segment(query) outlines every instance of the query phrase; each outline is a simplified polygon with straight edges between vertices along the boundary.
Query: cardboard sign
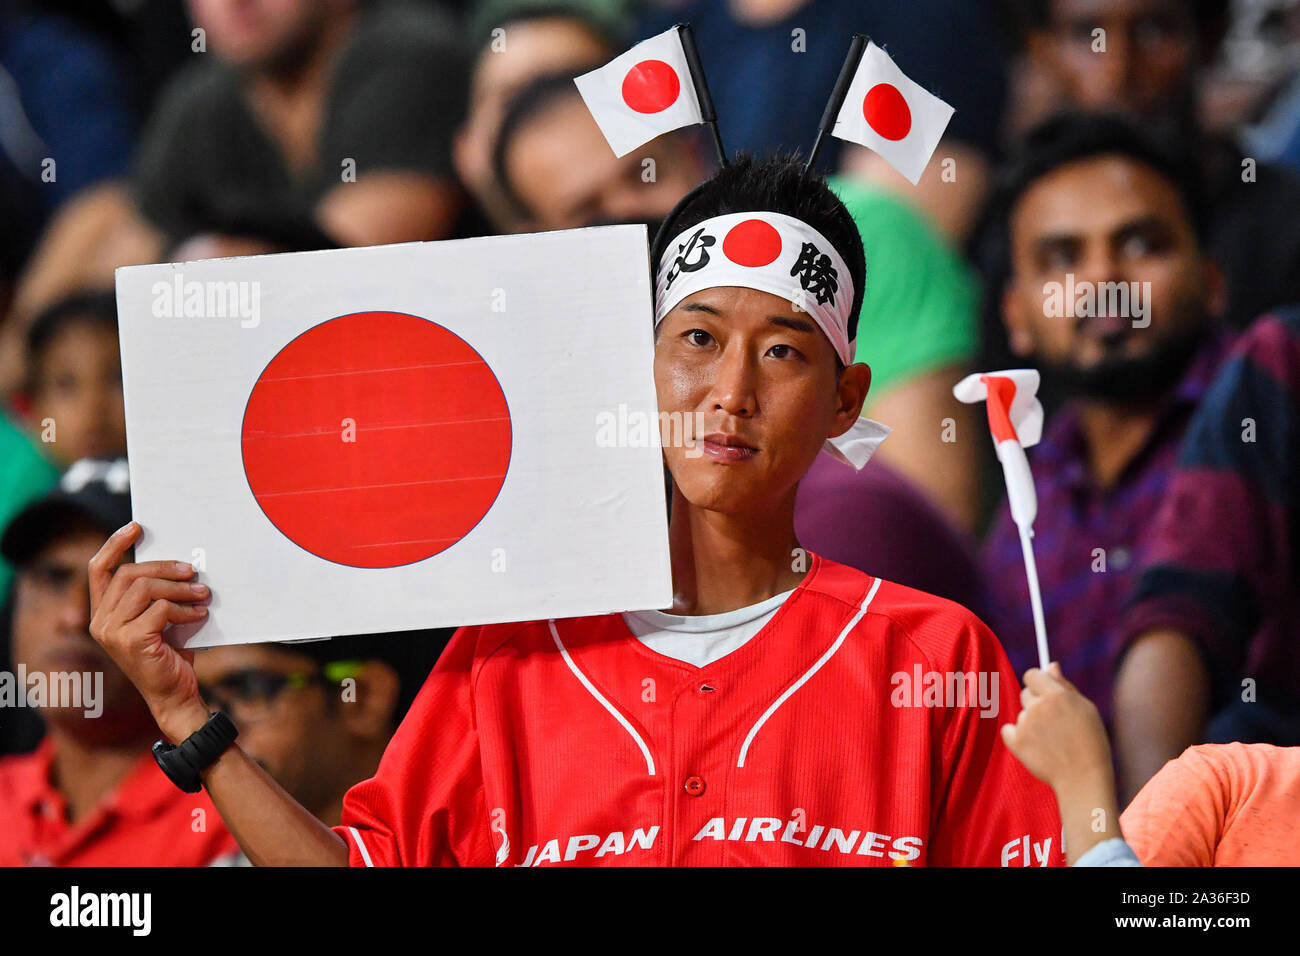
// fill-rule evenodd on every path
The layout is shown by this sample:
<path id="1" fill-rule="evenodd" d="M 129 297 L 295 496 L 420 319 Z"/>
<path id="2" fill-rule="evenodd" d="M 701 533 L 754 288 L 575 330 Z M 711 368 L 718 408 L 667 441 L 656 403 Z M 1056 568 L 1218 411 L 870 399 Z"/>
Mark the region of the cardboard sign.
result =
<path id="1" fill-rule="evenodd" d="M 664 486 L 652 368 L 652 313 L 644 226 L 614 226 L 538 234 L 127 267 L 116 270 L 133 512 L 146 531 L 135 558 L 193 562 L 213 593 L 208 620 L 176 631 L 176 642 L 191 647 L 585 615 L 669 606 L 671 599 Z"/>

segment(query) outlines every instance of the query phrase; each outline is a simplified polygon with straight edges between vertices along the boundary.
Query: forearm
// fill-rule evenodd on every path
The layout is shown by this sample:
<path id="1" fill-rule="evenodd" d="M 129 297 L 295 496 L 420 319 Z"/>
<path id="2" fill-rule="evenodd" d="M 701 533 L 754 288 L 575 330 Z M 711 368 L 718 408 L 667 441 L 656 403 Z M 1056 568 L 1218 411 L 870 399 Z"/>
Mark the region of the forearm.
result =
<path id="1" fill-rule="evenodd" d="M 347 866 L 348 852 L 342 839 L 283 790 L 266 771 L 235 744 L 202 775 L 206 789 L 228 827 L 249 859 L 257 866 Z"/>
<path id="2" fill-rule="evenodd" d="M 1153 632 L 1138 638 L 1121 663 L 1115 683 L 1115 733 L 1124 802 L 1129 802 L 1149 779 L 1169 760 L 1178 757 L 1186 748 L 1202 741 L 1209 702 L 1209 674 L 1192 640 L 1179 632 Z"/>
<path id="3" fill-rule="evenodd" d="M 79 289 L 113 284 L 115 267 L 156 261 L 163 253 L 164 237 L 140 215 L 123 182 L 107 181 L 81 190 L 58 210 L 29 260 L 15 290 L 11 315 L 24 324 L 55 301 Z"/>
<path id="4" fill-rule="evenodd" d="M 1072 867 L 1087 852 L 1100 843 L 1122 835 L 1118 824 L 1119 814 L 1115 793 L 1113 774 L 1108 770 L 1094 776 L 1093 780 L 1085 784 L 1058 789 L 1057 798 L 1063 825 L 1068 862 Z"/>
<path id="5" fill-rule="evenodd" d="M 357 182 L 337 185 L 319 203 L 316 213 L 317 222 L 324 232 L 346 246 L 368 245 L 447 238 L 452 233 L 462 202 L 460 190 L 451 179 L 444 177 L 433 178 L 421 173 L 392 171 L 375 173 Z"/>
<path id="6" fill-rule="evenodd" d="M 299 804 L 255 761 L 242 751 L 236 742 L 200 775 L 205 788 L 225 823 L 249 859 L 257 866 L 347 866 L 348 852 L 345 844 L 333 831 Z M 207 709 L 199 702 L 182 717 L 169 718 L 163 732 L 177 744 L 207 720 Z"/>

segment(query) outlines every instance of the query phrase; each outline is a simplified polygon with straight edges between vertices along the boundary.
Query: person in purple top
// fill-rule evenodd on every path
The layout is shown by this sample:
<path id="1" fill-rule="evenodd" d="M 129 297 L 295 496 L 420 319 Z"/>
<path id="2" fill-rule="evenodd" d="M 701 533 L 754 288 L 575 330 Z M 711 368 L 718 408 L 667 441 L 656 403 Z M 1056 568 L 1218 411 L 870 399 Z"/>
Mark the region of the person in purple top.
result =
<path id="1" fill-rule="evenodd" d="M 1004 179 L 1000 205 L 1011 252 L 1011 277 L 1001 292 L 1002 312 L 1014 353 L 1041 369 L 1045 386 L 1069 398 L 1048 421 L 1041 444 L 1028 451 L 1039 503 L 1034 540 L 1051 656 L 1108 721 L 1114 672 L 1120 652 L 1119 619 L 1150 544 L 1150 524 L 1163 497 L 1182 434 L 1227 346 L 1213 319 L 1222 304 L 1223 284 L 1204 247 L 1205 226 L 1195 176 L 1179 157 L 1127 120 L 1105 114 L 1061 114 L 1030 133 L 1022 155 Z M 1019 536 L 1004 504 L 985 542 L 981 565 L 994 597 L 993 623 L 1018 674 L 1037 663 L 1034 626 Z"/>
<path id="2" fill-rule="evenodd" d="M 1260 318 L 1243 335 L 1213 383 L 1189 427 L 1160 512 L 1151 524 L 1150 544 L 1133 601 L 1119 633 L 1127 648 L 1116 680 L 1115 720 L 1123 790 L 1133 794 L 1165 763 L 1193 744 L 1240 742 L 1300 747 L 1300 538 L 1300 306 Z"/>
<path id="3" fill-rule="evenodd" d="M 813 464 L 800 485 L 795 505 L 795 525 L 800 544 L 809 551 L 882 578 L 955 601 L 990 623 L 987 587 L 977 565 L 972 541 L 949 521 L 945 514 L 901 474 L 875 459 L 859 472 L 825 455 Z"/>

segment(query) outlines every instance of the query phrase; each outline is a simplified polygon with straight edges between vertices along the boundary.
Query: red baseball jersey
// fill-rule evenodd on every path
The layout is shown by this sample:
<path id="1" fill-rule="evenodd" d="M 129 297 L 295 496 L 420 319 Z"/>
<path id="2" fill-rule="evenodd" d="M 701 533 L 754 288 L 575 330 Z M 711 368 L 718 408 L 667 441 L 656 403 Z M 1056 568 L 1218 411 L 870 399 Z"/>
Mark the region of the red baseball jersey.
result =
<path id="1" fill-rule="evenodd" d="M 1019 685 L 995 636 L 971 612 L 953 603 L 813 556 L 810 572 L 763 629 L 738 649 L 701 669 L 652 651 L 631 634 L 619 615 L 462 628 L 456 633 L 391 742 L 375 775 L 347 793 L 339 832 L 355 865 L 1063 865 L 1060 822 L 1053 793 L 1018 762 L 1001 741 L 999 727 L 1019 714 Z"/>

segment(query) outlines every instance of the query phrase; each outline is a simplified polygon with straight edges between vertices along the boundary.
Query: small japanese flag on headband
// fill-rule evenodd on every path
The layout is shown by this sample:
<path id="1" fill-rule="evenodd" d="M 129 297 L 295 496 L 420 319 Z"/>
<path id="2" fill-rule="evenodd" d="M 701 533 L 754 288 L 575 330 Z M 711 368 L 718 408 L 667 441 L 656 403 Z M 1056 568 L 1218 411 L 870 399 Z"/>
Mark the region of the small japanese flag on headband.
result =
<path id="1" fill-rule="evenodd" d="M 779 213 L 758 211 L 721 215 L 686 228 L 667 244 L 656 269 L 656 328 L 676 305 L 695 292 L 718 287 L 744 287 L 766 292 L 788 300 L 818 325 L 845 366 L 854 364 L 855 342 L 848 335 L 856 291 L 847 264 L 826 238 L 805 222 Z M 829 440 L 824 450 L 842 462 L 860 469 L 888 434 L 889 427 L 862 417 L 846 434 Z"/>
<path id="2" fill-rule="evenodd" d="M 604 66 L 574 79 L 579 92 L 615 154 L 621 157 L 663 133 L 685 126 L 705 122 L 678 26 L 633 47 Z"/>
<path id="3" fill-rule="evenodd" d="M 831 132 L 834 136 L 866 146 L 880 155 L 914 185 L 918 183 L 954 112 L 952 107 L 907 77 L 894 63 L 885 51 L 873 43 L 867 43 Z"/>

